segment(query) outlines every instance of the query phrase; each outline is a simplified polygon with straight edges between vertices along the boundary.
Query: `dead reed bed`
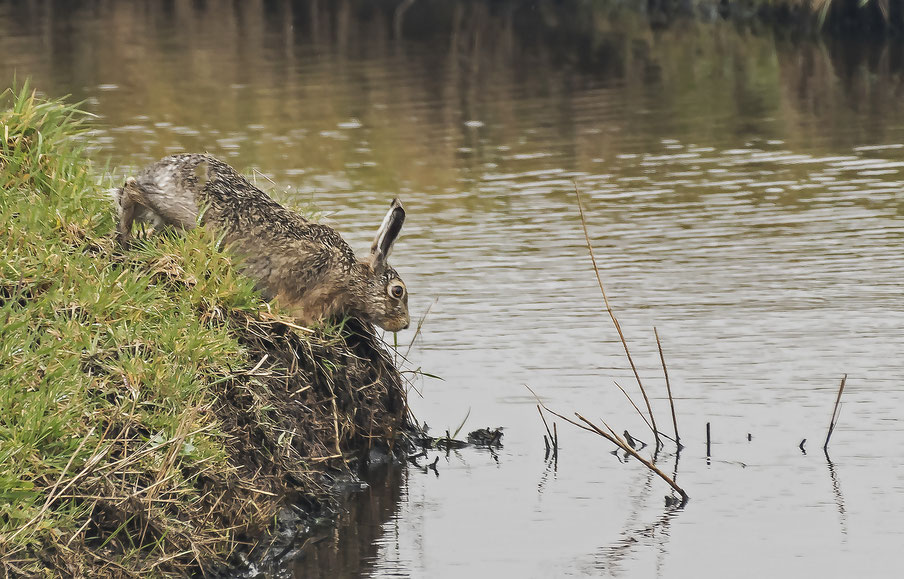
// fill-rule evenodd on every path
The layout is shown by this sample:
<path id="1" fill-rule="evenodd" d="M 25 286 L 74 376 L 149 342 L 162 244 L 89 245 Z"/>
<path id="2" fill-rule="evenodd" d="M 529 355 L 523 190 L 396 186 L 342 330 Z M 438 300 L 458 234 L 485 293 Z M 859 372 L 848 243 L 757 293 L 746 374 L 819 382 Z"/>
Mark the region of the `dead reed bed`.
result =
<path id="1" fill-rule="evenodd" d="M 652 457 L 648 459 L 641 455 L 636 442 L 626 430 L 622 437 L 603 420 L 602 427 L 584 417 L 580 412 L 574 412 L 575 420 L 547 407 L 532 389 L 528 388 L 538 401 L 538 408 L 549 435 L 549 429 L 542 411 L 545 411 L 581 429 L 599 436 L 614 444 L 628 455 L 633 457 L 668 484 L 680 497 L 678 505 L 683 506 L 689 499 L 688 494 L 676 483 L 674 479 L 656 466 L 655 461 L 663 445 L 660 437 L 669 438 L 658 430 L 650 399 L 645 388 L 620 324 L 610 304 L 596 259 L 588 229 L 581 195 L 575 182 L 574 186 L 581 223 L 591 262 L 601 293 L 606 311 L 617 333 L 647 409 L 646 416 L 635 403 L 627 391 L 618 384 L 615 384 L 626 397 L 635 410 L 651 430 L 655 438 L 655 446 Z M 654 327 L 654 332 L 666 381 L 675 432 L 676 453 L 681 450 L 678 433 L 677 420 L 668 372 L 658 333 Z M 558 448 L 556 436 L 554 451 L 557 458 Z M 547 443 L 547 456 L 550 447 Z"/>

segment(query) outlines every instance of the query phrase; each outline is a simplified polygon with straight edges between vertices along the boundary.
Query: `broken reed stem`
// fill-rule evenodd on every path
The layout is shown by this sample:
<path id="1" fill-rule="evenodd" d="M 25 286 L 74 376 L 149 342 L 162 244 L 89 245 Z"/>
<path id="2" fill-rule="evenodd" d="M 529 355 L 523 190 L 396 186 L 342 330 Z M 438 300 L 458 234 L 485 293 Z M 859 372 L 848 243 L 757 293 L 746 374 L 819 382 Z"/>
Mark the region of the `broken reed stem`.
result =
<path id="1" fill-rule="evenodd" d="M 681 447 L 677 423 L 676 413 L 666 363 L 664 357 L 663 351 L 657 329 L 654 327 L 654 332 L 659 352 L 666 383 L 671 412 L 675 434 L 675 441 L 679 448 Z"/>
<path id="2" fill-rule="evenodd" d="M 645 401 L 652 425 L 651 429 L 654 435 L 657 449 L 661 446 L 658 430 L 656 426 L 655 419 L 649 399 L 644 388 L 638 371 L 631 355 L 625 338 L 618 321 L 610 305 L 593 251 L 592 245 L 587 226 L 581 198 L 576 181 L 573 184 L 577 199 L 583 231 L 591 259 L 593 268 L 602 294 L 607 311 L 616 329 L 637 382 Z"/>
<path id="3" fill-rule="evenodd" d="M 549 441 L 547 443 L 547 439 L 544 435 L 544 441 L 546 445 L 547 457 L 550 449 L 550 444 L 552 444 L 552 454 L 557 464 L 558 444 L 558 440 L 556 424 L 553 424 L 553 429 L 551 432 L 541 408 L 540 404 L 538 404 L 537 408 L 546 429 Z"/>
<path id="4" fill-rule="evenodd" d="M 538 405 L 551 414 L 560 418 L 572 425 L 582 429 L 596 434 L 608 440 L 635 458 L 645 466 L 660 477 L 676 491 L 682 498 L 682 504 L 686 503 L 689 498 L 686 492 L 677 485 L 674 480 L 658 468 L 650 461 L 644 458 L 636 451 L 632 448 L 613 431 L 612 434 L 607 433 L 585 418 L 578 413 L 574 413 L 585 425 L 575 421 L 550 409 L 542 402 L 534 391 L 529 386 L 525 385 L 538 401 Z M 607 424 L 607 428 L 611 429 Z"/>
<path id="5" fill-rule="evenodd" d="M 686 492 L 674 482 L 674 480 L 648 460 L 643 457 L 614 432 L 610 434 L 603 431 L 587 419 L 578 413 L 574 413 L 580 420 L 589 426 L 592 431 L 601 436 L 614 443 L 660 477 L 676 491 L 682 498 L 685 503 L 689 498 Z"/>
<path id="6" fill-rule="evenodd" d="M 537 404 L 537 408 L 538 412 L 540 415 L 543 422 L 550 441 L 552 441 L 553 437 L 552 432 L 551 432 L 543 414 L 540 404 Z"/>
<path id="7" fill-rule="evenodd" d="M 828 454 L 827 450 L 831 436 L 836 426 L 839 413 L 839 408 L 840 402 L 845 385 L 847 376 L 847 374 L 845 374 L 842 379 L 839 388 L 834 407 L 824 446 L 823 448 L 825 453 Z"/>

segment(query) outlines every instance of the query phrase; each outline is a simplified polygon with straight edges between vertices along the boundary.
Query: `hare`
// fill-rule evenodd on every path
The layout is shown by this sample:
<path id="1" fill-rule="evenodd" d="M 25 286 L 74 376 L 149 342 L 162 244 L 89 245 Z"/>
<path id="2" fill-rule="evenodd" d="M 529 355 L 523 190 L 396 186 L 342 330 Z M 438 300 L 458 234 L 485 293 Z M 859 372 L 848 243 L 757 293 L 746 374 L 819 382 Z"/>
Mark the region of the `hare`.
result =
<path id="1" fill-rule="evenodd" d="M 280 205 L 222 161 L 206 154 L 180 154 L 167 157 L 146 168 L 135 178 L 129 178 L 113 195 L 119 210 L 118 239 L 128 247 L 133 220 L 147 221 L 159 226 L 172 226 L 188 230 L 200 225 L 214 229 L 223 235 L 226 243 L 241 258 L 244 272 L 254 279 L 266 299 L 275 299 L 303 324 L 310 324 L 320 319 L 346 315 L 373 323 L 389 331 L 399 331 L 410 326 L 406 286 L 394 269 L 388 265 L 387 258 L 405 220 L 405 212 L 398 199 L 393 200 L 366 257 L 358 260 L 350 247 L 334 229 L 308 220 Z"/>

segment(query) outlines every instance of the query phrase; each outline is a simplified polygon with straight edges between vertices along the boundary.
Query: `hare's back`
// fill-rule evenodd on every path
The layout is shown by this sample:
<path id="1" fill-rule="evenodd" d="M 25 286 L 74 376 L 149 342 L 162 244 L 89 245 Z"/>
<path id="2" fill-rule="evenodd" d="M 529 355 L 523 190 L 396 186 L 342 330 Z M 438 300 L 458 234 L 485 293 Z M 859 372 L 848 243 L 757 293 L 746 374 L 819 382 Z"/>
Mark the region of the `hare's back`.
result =
<path id="1" fill-rule="evenodd" d="M 278 210 L 279 205 L 228 165 L 209 155 L 203 154 L 179 154 L 166 157 L 144 169 L 135 179 L 143 191 L 149 209 L 160 216 L 167 223 L 189 229 L 197 223 L 200 209 L 206 208 L 205 219 L 210 218 L 223 224 L 250 215 L 266 216 Z"/>
<path id="2" fill-rule="evenodd" d="M 225 234 L 227 240 L 241 247 L 245 255 L 277 254 L 284 259 L 292 258 L 301 263 L 324 260 L 343 271 L 352 268 L 356 261 L 353 251 L 337 231 L 328 226 L 312 222 L 279 204 L 227 164 L 207 154 L 179 154 L 166 157 L 143 170 L 136 179 L 151 210 L 168 223 L 190 229 L 198 223 L 199 210 L 203 209 L 202 223 L 211 226 Z"/>

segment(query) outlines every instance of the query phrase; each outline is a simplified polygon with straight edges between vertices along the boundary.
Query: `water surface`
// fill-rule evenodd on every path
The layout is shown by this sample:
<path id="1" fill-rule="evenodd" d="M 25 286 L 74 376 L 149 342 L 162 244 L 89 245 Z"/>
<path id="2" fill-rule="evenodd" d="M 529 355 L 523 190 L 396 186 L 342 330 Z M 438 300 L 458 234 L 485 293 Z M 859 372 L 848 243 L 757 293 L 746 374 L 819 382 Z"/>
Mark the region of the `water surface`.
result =
<path id="1" fill-rule="evenodd" d="M 413 469 L 381 479 L 352 506 L 332 539 L 317 544 L 296 571 L 300 576 L 668 576 L 894 576 L 904 535 L 904 431 L 899 420 L 904 402 L 904 307 L 901 279 L 904 242 L 904 119 L 901 46 L 852 43 L 796 43 L 722 23 L 679 22 L 653 30 L 642 16 L 575 3 L 373 2 L 112 3 L 98 2 L 0 2 L 0 79 L 30 76 L 43 93 L 83 99 L 99 118 L 90 140 L 93 155 L 121 177 L 171 151 L 209 151 L 258 176 L 258 184 L 290 204 L 316 203 L 357 249 L 365 250 L 390 198 L 400 195 L 410 216 L 391 260 L 410 288 L 413 319 L 429 313 L 408 356 L 410 369 L 420 368 L 445 380 L 414 379 L 410 401 L 414 414 L 436 431 L 505 426 L 504 449 L 439 453 L 438 475 Z M 617 335 L 607 317 L 585 246 L 574 187 L 581 190 L 602 279 L 648 389 L 662 430 L 672 431 L 653 328 L 662 336 L 685 448 L 678 459 L 671 444 L 658 461 L 692 496 L 685 509 L 665 508 L 666 486 L 633 461 L 621 462 L 606 442 L 557 420 L 561 449 L 557 466 L 544 460 L 543 427 L 526 384 L 562 413 L 579 412 L 650 442 L 649 432 L 613 382 L 640 398 Z M 849 377 L 829 463 L 821 450 L 839 380 Z M 706 460 L 705 423 L 713 425 L 712 458 Z M 414 329 L 398 334 L 404 353 Z"/>

